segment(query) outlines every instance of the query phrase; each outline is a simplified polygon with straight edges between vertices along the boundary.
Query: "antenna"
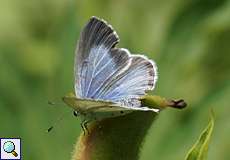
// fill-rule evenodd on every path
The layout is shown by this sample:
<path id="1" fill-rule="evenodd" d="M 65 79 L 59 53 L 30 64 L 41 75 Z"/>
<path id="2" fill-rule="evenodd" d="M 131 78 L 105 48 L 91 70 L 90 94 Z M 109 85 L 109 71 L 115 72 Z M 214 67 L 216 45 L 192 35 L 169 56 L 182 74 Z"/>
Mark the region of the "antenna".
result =
<path id="1" fill-rule="evenodd" d="M 68 113 L 68 112 L 61 114 L 61 116 L 55 121 L 53 125 L 49 127 L 46 131 L 49 132 L 53 130 L 55 126 L 59 124 L 64 118 L 65 114 Z M 62 101 L 56 102 L 49 100 L 48 99 L 48 104 L 54 106 L 61 104 L 62 104 Z"/>
<path id="2" fill-rule="evenodd" d="M 50 132 L 54 127 L 52 125 L 51 127 L 47 129 L 47 132 Z"/>
<path id="3" fill-rule="evenodd" d="M 52 101 L 48 100 L 48 104 L 51 105 L 55 105 L 56 103 Z"/>
<path id="4" fill-rule="evenodd" d="M 52 131 L 55 126 L 56 126 L 64 119 L 65 113 L 64 113 L 55 121 L 56 122 L 45 131 L 49 132 Z"/>
<path id="5" fill-rule="evenodd" d="M 57 100 L 59 101 L 54 102 L 56 101 L 47 100 L 49 101 L 47 103 L 52 106 L 59 105 L 63 104 L 63 101 Z"/>

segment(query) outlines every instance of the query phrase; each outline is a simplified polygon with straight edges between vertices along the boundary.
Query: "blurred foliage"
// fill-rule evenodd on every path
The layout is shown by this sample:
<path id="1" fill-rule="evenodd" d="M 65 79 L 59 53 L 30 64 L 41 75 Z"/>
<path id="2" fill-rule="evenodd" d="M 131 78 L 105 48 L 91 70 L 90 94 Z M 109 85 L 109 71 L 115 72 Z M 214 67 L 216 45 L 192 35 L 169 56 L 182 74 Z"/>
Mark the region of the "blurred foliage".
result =
<path id="1" fill-rule="evenodd" d="M 80 132 L 79 120 L 73 117 L 71 110 L 62 103 L 54 107 L 47 104 L 47 100 L 55 100 L 59 102 L 61 97 L 73 89 L 73 65 L 75 45 L 81 29 L 90 17 L 94 15 L 105 19 L 115 28 L 121 39 L 119 46 L 129 48 L 132 53 L 144 53 L 156 61 L 159 72 L 159 79 L 154 93 L 165 97 L 178 98 L 185 98 L 189 105 L 187 109 L 182 111 L 168 109 L 164 111 L 149 132 L 142 149 L 141 160 L 157 159 L 166 160 L 175 160 L 182 159 L 202 129 L 205 124 L 208 111 L 213 108 L 216 114 L 216 126 L 210 146 L 209 160 L 228 160 L 230 156 L 229 150 L 230 146 L 229 136 L 230 130 L 229 104 L 230 86 L 230 0 L 173 0 L 169 1 L 148 0 L 144 1 L 132 0 L 118 0 L 110 1 L 100 0 L 96 1 L 84 0 L 80 1 L 68 0 L 61 1 L 55 0 L 27 0 L 23 1 L 15 0 L 1 0 L 0 11 L 0 118 L 0 137 L 22 137 L 23 159 L 52 159 L 61 160 L 70 158 L 73 145 Z M 65 114 L 64 119 L 49 135 L 45 131 L 61 114 Z"/>
<path id="2" fill-rule="evenodd" d="M 214 114 L 212 113 L 210 117 L 210 119 L 209 123 L 202 133 L 201 134 L 198 140 L 190 150 L 187 155 L 186 158 L 186 160 L 207 160 L 208 150 L 211 137 L 213 131 L 214 123 Z"/>

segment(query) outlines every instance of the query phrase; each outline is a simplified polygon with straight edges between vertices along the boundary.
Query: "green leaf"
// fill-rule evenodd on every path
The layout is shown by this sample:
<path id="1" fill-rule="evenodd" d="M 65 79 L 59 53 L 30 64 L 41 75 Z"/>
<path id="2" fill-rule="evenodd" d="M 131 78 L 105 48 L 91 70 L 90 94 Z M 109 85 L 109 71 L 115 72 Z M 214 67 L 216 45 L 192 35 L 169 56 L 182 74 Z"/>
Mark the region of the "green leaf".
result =
<path id="1" fill-rule="evenodd" d="M 214 125 L 214 116 L 213 111 L 210 116 L 210 119 L 208 125 L 204 130 L 200 136 L 198 140 L 195 144 L 190 150 L 187 155 L 185 160 L 206 160 L 207 158 L 208 149 L 209 143 L 212 133 Z"/>

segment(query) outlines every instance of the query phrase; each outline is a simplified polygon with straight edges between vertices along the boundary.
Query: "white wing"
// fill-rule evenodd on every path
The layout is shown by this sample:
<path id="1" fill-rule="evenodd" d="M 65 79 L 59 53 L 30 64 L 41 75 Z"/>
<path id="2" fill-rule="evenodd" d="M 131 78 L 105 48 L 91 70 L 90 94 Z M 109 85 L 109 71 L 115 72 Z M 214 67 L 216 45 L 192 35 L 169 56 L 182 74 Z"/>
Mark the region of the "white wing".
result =
<path id="1" fill-rule="evenodd" d="M 75 91 L 77 96 L 81 98 L 88 98 L 106 100 L 110 100 L 114 102 L 121 102 L 124 106 L 140 107 L 140 103 L 138 98 L 145 95 L 146 91 L 154 88 L 157 78 L 157 72 L 155 63 L 147 58 L 143 56 L 137 55 L 131 55 L 127 49 L 114 48 L 119 40 L 117 35 L 115 31 L 113 31 L 112 27 L 106 23 L 106 22 L 95 17 L 93 17 L 84 28 L 81 34 L 80 38 L 76 52 L 75 67 Z"/>

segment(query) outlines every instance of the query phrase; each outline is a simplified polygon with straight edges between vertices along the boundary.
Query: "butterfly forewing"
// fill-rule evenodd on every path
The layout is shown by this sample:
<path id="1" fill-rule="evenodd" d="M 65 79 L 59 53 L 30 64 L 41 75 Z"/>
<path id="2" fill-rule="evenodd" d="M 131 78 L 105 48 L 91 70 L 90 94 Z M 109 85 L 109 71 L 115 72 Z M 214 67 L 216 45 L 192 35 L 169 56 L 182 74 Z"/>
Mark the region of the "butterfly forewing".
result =
<path id="1" fill-rule="evenodd" d="M 104 80 L 115 68 L 115 63 L 110 52 L 110 50 L 119 40 L 117 35 L 110 26 L 108 26 L 105 22 L 94 17 L 92 17 L 81 33 L 78 43 L 76 51 L 75 68 L 75 89 L 77 93 L 80 97 L 89 98 L 90 92 L 95 88 L 93 87 Z"/>

